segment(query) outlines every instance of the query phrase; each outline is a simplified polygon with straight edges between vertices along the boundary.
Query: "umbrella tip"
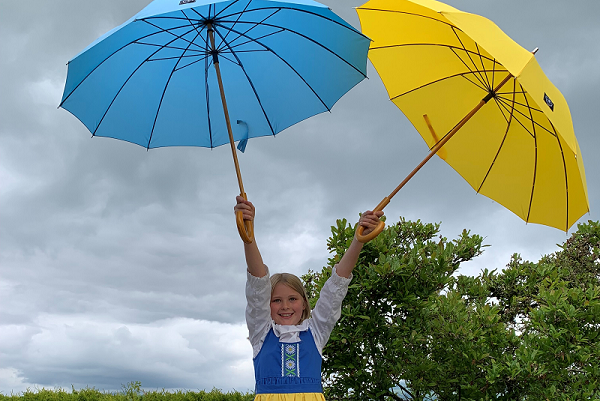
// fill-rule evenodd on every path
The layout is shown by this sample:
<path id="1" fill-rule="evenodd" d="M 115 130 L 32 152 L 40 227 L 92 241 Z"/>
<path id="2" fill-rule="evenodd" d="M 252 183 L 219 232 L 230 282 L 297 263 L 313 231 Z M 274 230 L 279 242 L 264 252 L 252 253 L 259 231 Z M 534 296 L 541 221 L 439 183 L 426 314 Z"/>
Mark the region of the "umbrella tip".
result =
<path id="1" fill-rule="evenodd" d="M 538 51 L 539 49 L 539 47 L 536 47 L 531 53 L 535 55 Z"/>

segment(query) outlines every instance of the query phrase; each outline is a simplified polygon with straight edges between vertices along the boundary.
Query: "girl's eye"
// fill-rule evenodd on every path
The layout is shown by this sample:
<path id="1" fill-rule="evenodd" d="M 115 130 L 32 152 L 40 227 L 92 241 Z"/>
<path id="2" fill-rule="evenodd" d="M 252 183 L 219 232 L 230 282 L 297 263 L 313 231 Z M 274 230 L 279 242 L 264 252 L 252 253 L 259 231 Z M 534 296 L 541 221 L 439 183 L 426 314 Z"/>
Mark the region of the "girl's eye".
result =
<path id="1" fill-rule="evenodd" d="M 298 299 L 294 297 L 292 297 L 291 296 L 290 301 L 295 301 Z"/>

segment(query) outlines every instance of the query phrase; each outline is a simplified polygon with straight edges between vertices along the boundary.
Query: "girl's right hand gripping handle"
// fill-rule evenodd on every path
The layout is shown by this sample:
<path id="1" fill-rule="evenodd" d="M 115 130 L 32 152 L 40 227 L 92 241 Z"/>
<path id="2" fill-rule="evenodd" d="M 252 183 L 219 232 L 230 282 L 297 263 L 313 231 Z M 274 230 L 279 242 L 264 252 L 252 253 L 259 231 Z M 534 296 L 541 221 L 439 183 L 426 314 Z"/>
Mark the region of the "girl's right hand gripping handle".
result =
<path id="1" fill-rule="evenodd" d="M 356 237 L 359 242 L 364 243 L 368 242 L 373 239 L 381 233 L 385 227 L 385 223 L 381 220 L 378 225 L 372 232 L 367 235 L 361 235 L 364 231 L 364 226 L 359 226 L 356 232 Z M 383 210 L 390 200 L 388 196 L 381 201 L 373 211 L 379 211 Z"/>
<path id="2" fill-rule="evenodd" d="M 236 214 L 236 221 L 239 234 L 244 243 L 251 244 L 254 240 L 253 225 L 253 221 L 249 220 L 244 220 L 242 211 L 238 211 Z M 247 200 L 247 196 L 245 193 L 241 193 L 240 196 Z"/>

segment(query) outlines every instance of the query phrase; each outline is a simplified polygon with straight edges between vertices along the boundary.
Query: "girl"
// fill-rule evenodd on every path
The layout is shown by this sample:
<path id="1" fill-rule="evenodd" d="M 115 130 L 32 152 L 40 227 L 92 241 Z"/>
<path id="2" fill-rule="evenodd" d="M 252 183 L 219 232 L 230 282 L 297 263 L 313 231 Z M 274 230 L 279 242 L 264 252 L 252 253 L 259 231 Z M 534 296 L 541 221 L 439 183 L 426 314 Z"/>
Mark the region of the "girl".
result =
<path id="1" fill-rule="evenodd" d="M 263 261 L 255 241 L 249 244 L 244 244 L 247 267 L 246 295 L 247 299 L 246 319 L 249 331 L 249 338 L 252 345 L 256 384 L 256 401 L 324 401 L 321 382 L 321 371 L 322 351 L 337 321 L 341 315 L 341 303 L 347 292 L 354 268 L 363 245 L 355 238 L 338 264 L 333 268 L 331 277 L 322 288 L 319 299 L 311 315 L 311 311 L 305 290 L 299 278 L 290 273 L 278 273 L 269 278 L 269 271 Z M 363 234 L 367 235 L 376 227 L 383 212 L 366 211 L 360 218 L 359 224 L 365 228 Z M 238 196 L 235 211 L 242 211 L 245 220 L 254 220 L 255 211 L 253 204 Z"/>

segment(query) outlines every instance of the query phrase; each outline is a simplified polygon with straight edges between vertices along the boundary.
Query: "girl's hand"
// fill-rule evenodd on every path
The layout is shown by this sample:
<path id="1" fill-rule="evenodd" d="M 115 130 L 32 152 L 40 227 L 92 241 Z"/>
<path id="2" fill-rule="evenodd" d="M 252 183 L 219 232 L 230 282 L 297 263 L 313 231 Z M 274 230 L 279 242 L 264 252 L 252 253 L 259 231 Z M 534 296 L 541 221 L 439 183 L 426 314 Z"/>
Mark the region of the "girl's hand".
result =
<path id="1" fill-rule="evenodd" d="M 360 218 L 359 223 L 357 227 L 360 226 L 364 227 L 364 231 L 363 231 L 362 235 L 367 235 L 371 233 L 378 225 L 380 221 L 380 217 L 384 216 L 384 212 L 382 211 L 373 212 L 373 211 L 368 210 L 362 214 Z"/>
<path id="2" fill-rule="evenodd" d="M 241 211 L 243 215 L 243 219 L 246 220 L 253 221 L 255 214 L 255 208 L 251 202 L 246 200 L 242 196 L 237 196 L 236 199 L 237 204 L 235 205 L 234 210 L 235 214 L 236 212 Z"/>

